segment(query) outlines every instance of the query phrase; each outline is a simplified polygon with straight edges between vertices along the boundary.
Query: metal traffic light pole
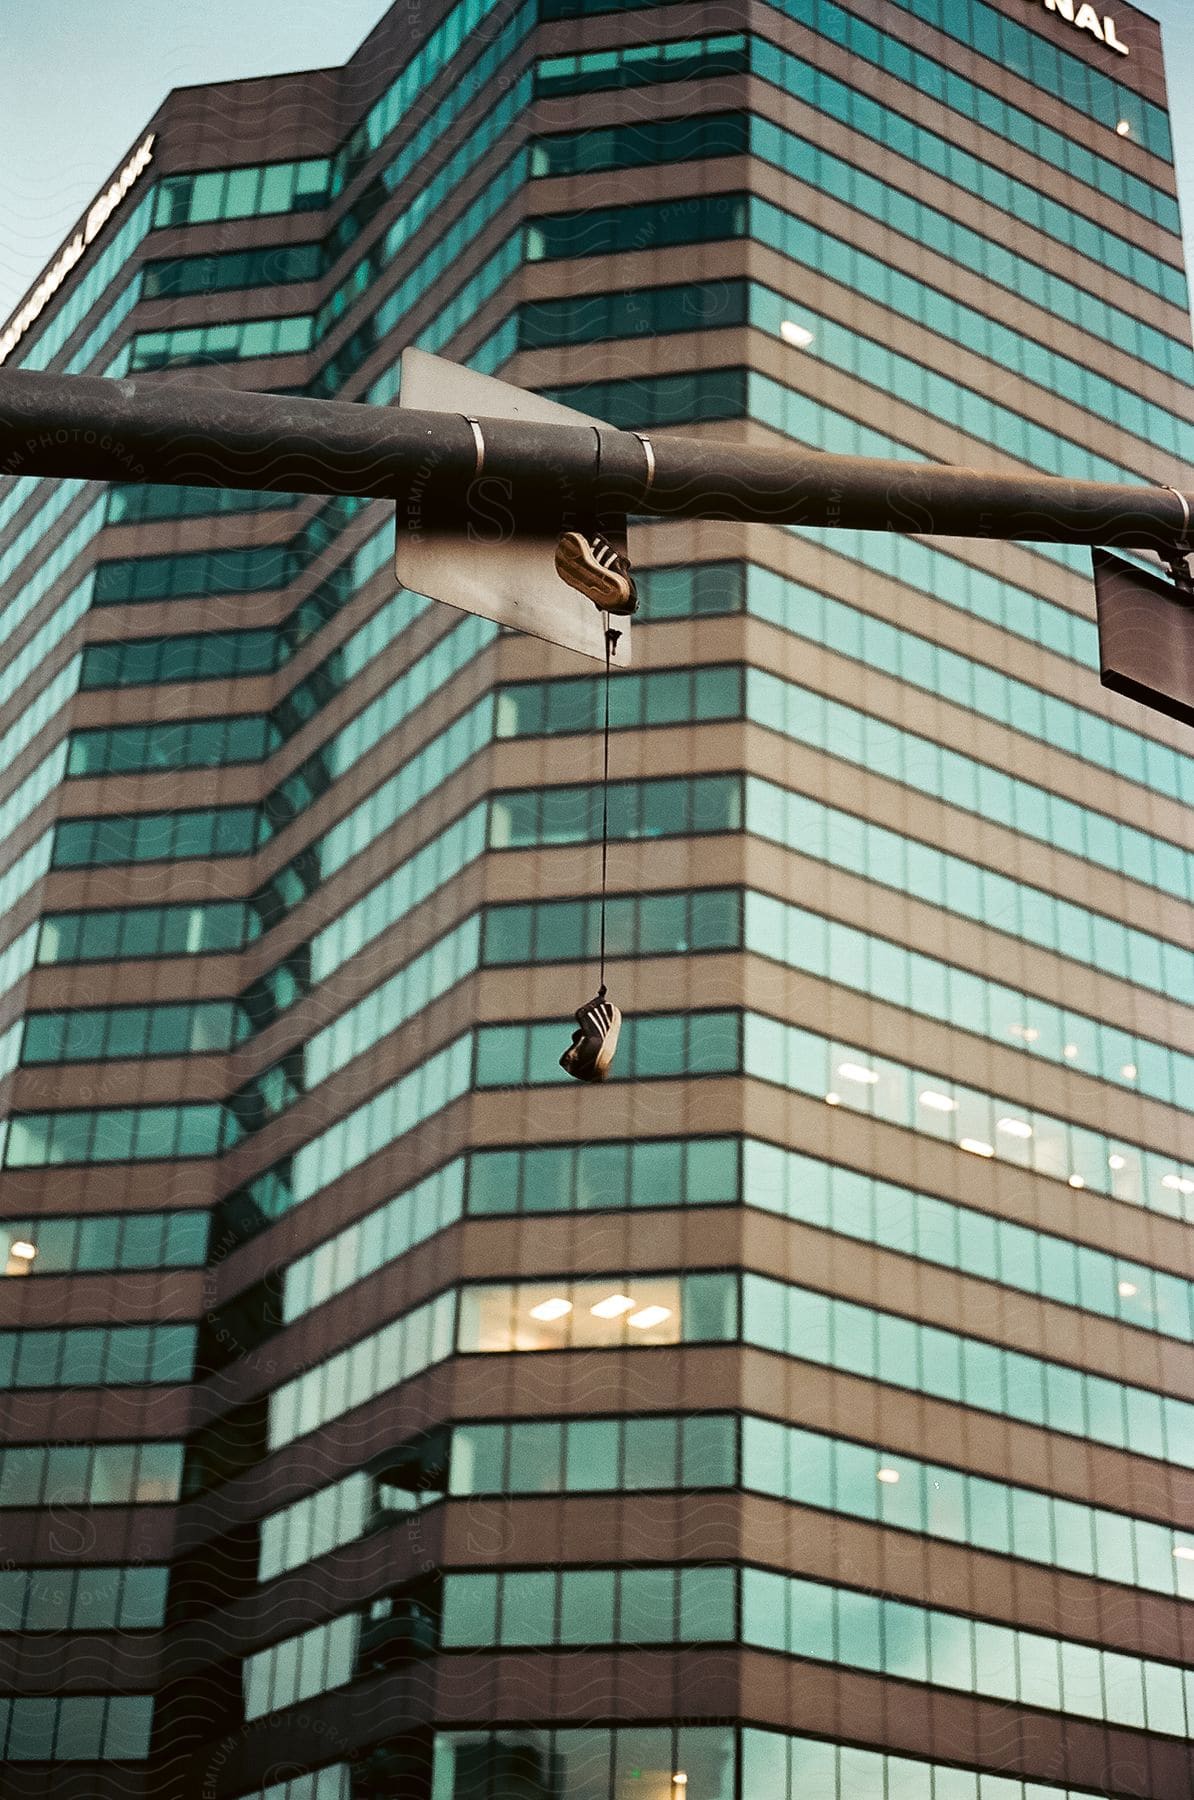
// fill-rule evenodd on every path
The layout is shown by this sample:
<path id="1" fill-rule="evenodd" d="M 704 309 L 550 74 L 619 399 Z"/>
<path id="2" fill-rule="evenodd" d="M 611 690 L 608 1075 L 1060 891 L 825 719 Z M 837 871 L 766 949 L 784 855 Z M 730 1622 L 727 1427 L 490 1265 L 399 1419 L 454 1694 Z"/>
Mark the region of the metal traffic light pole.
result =
<path id="1" fill-rule="evenodd" d="M 385 497 L 437 517 L 460 514 L 480 476 L 504 486 L 512 519 L 536 518 L 559 509 L 615 511 L 673 519 L 711 518 L 1106 546 L 1172 555 L 1183 544 L 1194 498 L 1163 487 L 1111 485 L 740 444 L 678 434 L 653 439 L 617 429 L 464 416 L 161 382 L 0 370 L 0 473 Z"/>
<path id="2" fill-rule="evenodd" d="M 1162 485 L 1134 487 L 762 446 L 675 434 L 658 437 L 617 429 L 416 350 L 403 357 L 403 405 L 386 407 L 132 378 L 112 379 L 0 370 L 0 474 L 391 498 L 395 501 L 398 572 L 405 585 L 595 655 L 603 637 L 586 602 L 569 626 L 557 608 L 569 593 L 551 570 L 550 550 L 562 529 L 587 522 L 617 540 L 629 514 L 666 519 L 714 519 L 1091 546 L 1104 685 L 1194 725 L 1194 588 L 1187 562 L 1193 496 Z M 1145 573 L 1108 550 L 1153 552 L 1168 567 L 1171 580 Z M 615 662 L 630 660 L 626 634 Z"/>

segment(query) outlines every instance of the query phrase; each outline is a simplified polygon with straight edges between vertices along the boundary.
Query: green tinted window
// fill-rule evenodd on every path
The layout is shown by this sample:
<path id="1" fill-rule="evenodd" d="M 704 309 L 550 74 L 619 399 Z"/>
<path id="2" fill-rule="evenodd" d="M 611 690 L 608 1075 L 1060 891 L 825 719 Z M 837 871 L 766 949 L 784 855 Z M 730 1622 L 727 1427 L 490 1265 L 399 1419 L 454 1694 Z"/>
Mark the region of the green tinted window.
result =
<path id="1" fill-rule="evenodd" d="M 610 783 L 609 814 L 610 836 L 619 839 L 741 830 L 742 778 L 712 774 L 661 783 Z M 491 848 L 520 848 L 535 844 L 595 841 L 601 834 L 601 797 L 591 786 L 510 791 L 494 795 L 491 805 L 489 841 Z"/>
<path id="2" fill-rule="evenodd" d="M 741 896 L 737 890 L 699 890 L 683 894 L 611 898 L 607 916 L 607 953 L 612 956 L 683 954 L 697 948 L 708 950 L 736 948 L 741 940 Z M 556 960 L 582 960 L 596 955 L 600 939 L 599 905 L 596 901 L 559 902 L 487 908 L 484 917 L 484 962 L 491 965 Z"/>
<path id="3" fill-rule="evenodd" d="M 1181 1737 L 1186 1731 L 1186 1708 L 1174 1679 L 1177 1666 L 1100 1650 L 1065 1640 L 892 1600 L 868 1592 L 779 1575 L 768 1570 L 707 1566 L 683 1570 L 660 1567 L 601 1570 L 509 1570 L 496 1574 L 449 1574 L 444 1578 L 443 1648 L 575 1642 L 567 1621 L 588 1614 L 588 1642 L 635 1644 L 735 1639 L 800 1657 L 887 1672 L 939 1686 L 1139 1726 Z M 1058 1682 L 1058 1664 L 1082 1671 L 1081 1681 L 1062 1692 Z M 1147 1715 L 1146 1694 L 1167 1696 L 1168 1710 Z M 600 1581 L 613 1584 L 613 1609 L 597 1601 Z"/>
<path id="4" fill-rule="evenodd" d="M 619 1073 L 624 1079 L 636 1074 L 643 1078 L 662 1078 L 694 1072 L 723 1072 L 737 1067 L 740 1055 L 740 1016 L 732 1012 L 687 1015 L 650 1015 L 624 1020 L 619 1047 Z M 479 1088 L 517 1086 L 555 1079 L 560 1050 L 554 1047 L 559 1028 L 552 1024 L 481 1028 L 477 1032 L 475 1083 Z"/>
<path id="5" fill-rule="evenodd" d="M 154 223 L 155 227 L 209 222 L 219 219 L 320 208 L 327 200 L 330 181 L 330 165 L 327 159 L 312 159 L 302 162 L 271 164 L 257 169 L 219 170 L 201 174 L 173 174 L 159 182 Z"/>
<path id="6" fill-rule="evenodd" d="M 143 293 L 146 298 L 207 293 L 261 286 L 271 286 L 312 279 L 323 272 L 323 248 L 317 243 L 268 246 L 251 250 L 227 252 L 146 264 L 143 273 Z"/>
<path id="7" fill-rule="evenodd" d="M 749 127 L 747 114 L 731 113 L 702 114 L 677 120 L 643 120 L 633 133 L 621 127 L 598 127 L 537 137 L 532 144 L 531 174 L 536 177 L 565 175 L 746 153 L 749 147 Z M 692 61 L 705 65 L 691 72 L 706 73 L 711 58 L 698 54 Z M 553 79 L 543 73 L 545 65 L 540 62 L 538 84 L 543 89 Z M 524 311 L 534 316 L 544 304 L 550 309 L 556 302 L 533 303 Z M 636 46 L 635 69 L 641 68 L 649 59 L 641 56 L 642 46 Z M 732 304 L 732 289 L 740 284 L 724 284 L 725 305 Z M 716 310 L 713 284 L 708 284 L 711 309 Z M 739 53 L 730 52 L 724 60 L 735 61 Z M 646 322 L 639 322 L 638 330 L 650 329 Z M 679 297 L 690 290 L 672 290 Z M 520 347 L 533 347 L 533 338 Z M 571 59 L 553 59 L 557 64 Z M 624 335 L 619 330 L 607 335 Z"/>
<path id="8" fill-rule="evenodd" d="M 671 567 L 661 566 L 635 573 L 646 622 L 656 619 L 733 613 L 743 610 L 745 602 L 745 565 L 740 562 L 712 562 Z"/>
<path id="9" fill-rule="evenodd" d="M 975 85 L 942 63 L 910 48 L 905 38 L 882 32 L 866 9 L 850 12 L 832 0 L 778 0 L 777 10 L 845 48 L 852 55 L 948 104 L 955 110 L 1175 231 L 1179 227 L 1171 197 L 1125 170 L 1116 161 L 1096 155 L 1043 123 L 1036 115 L 1008 105 L 992 88 Z M 983 4 L 951 6 L 944 0 L 896 0 L 903 9 L 1018 74 L 1090 112 L 1100 125 L 1126 116 L 1139 137 L 1145 108 L 1157 139 L 1148 145 L 1168 161 L 1168 124 L 1163 112 L 1103 73 L 1093 73 L 1088 59 L 1065 54 L 1040 34 Z M 539 0 L 542 19 L 569 19 L 633 10 L 638 0 Z M 611 65 L 621 60 L 617 51 L 603 53 Z M 675 47 L 682 54 L 693 46 L 681 44 Z"/>
<path id="10" fill-rule="evenodd" d="M 284 586 L 299 571 L 299 559 L 289 545 L 239 549 L 224 549 L 99 563 L 96 570 L 95 604 L 218 595 Z"/>
<path id="11" fill-rule="evenodd" d="M 1178 305 L 1184 304 L 1184 281 L 1180 268 L 1152 256 L 1036 187 L 1009 176 L 1005 169 L 970 153 L 806 61 L 761 38 L 745 39 L 745 60 L 749 67 L 785 92 L 901 156 L 1042 230 Z M 661 121 L 645 128 L 610 127 L 536 140 L 532 166 L 533 174 L 564 173 L 732 153 L 747 149 L 742 115 L 710 115 L 699 121 Z M 541 93 L 615 87 L 675 78 L 681 69 L 695 79 L 717 74 L 743 55 L 741 48 L 718 54 L 693 41 L 540 62 L 537 83 Z M 892 195 L 890 210 L 903 229 L 915 231 L 916 208 L 905 195 Z M 921 58 L 927 69 L 942 73 L 939 66 Z"/>
<path id="12" fill-rule="evenodd" d="M 195 363 L 235 361 L 257 357 L 292 354 L 309 350 L 314 336 L 314 323 L 310 316 L 269 318 L 232 325 L 219 325 L 140 333 L 133 339 L 130 349 L 130 369 L 137 370 L 183 366 Z"/>
<path id="13" fill-rule="evenodd" d="M 53 862 L 55 868 L 109 866 L 129 862 L 199 858 L 222 855 L 246 855 L 256 847 L 260 830 L 258 811 L 251 806 L 219 809 L 71 819 L 60 822 L 55 831 Z"/>
<path id="14" fill-rule="evenodd" d="M 221 1105 L 197 1104 L 139 1108 L 13 1114 L 9 1120 L 4 1157 L 5 1167 L 37 1167 L 51 1164 L 105 1162 L 217 1155 L 235 1139 L 239 1130 L 232 1115 Z"/>
<path id="15" fill-rule="evenodd" d="M 231 1000 L 134 1008 L 76 1009 L 63 1013 L 35 1013 L 26 1017 L 21 1061 L 28 1064 L 95 1060 L 229 1050 L 248 1034 L 248 1019 Z"/>
<path id="16" fill-rule="evenodd" d="M 221 719 L 186 721 L 165 725 L 139 725 L 73 732 L 70 741 L 67 771 L 69 776 L 225 766 L 261 760 L 280 741 L 268 718 L 257 714 Z"/>
<path id="17" fill-rule="evenodd" d="M 193 1374 L 196 1328 L 190 1325 L 139 1326 L 0 1332 L 0 1388 L 90 1387 L 187 1382 Z"/>
<path id="18" fill-rule="evenodd" d="M 161 486 L 149 483 L 126 486 L 112 484 L 108 490 L 106 522 L 113 524 L 158 519 L 220 515 L 234 513 L 288 509 L 298 504 L 302 495 L 219 488 Z"/>
<path id="19" fill-rule="evenodd" d="M 655 203 L 591 209 L 586 212 L 565 212 L 537 217 L 527 228 L 527 256 L 530 261 L 555 259 L 641 248 L 645 242 L 655 249 L 747 235 L 747 196 L 733 193 L 698 197 L 677 203 L 663 216 Z M 586 234 L 584 219 L 591 221 Z"/>
<path id="20" fill-rule="evenodd" d="M 1182 1440 L 1194 1424 L 1194 1409 L 1149 1392 L 964 1336 L 747 1273 L 743 1282 L 744 1335 L 764 1348 L 868 1376 L 954 1402 L 1163 1459 L 1184 1464 L 1191 1454 Z M 847 1494 L 871 1488 L 860 1472 L 852 1482 L 846 1469 Z M 839 1502 L 849 1510 L 857 1510 L 846 1497 Z M 1047 1409 L 1046 1393 L 1057 1397 Z"/>
<path id="21" fill-rule="evenodd" d="M 231 676 L 271 673 L 285 657 L 281 640 L 274 630 L 260 629 L 94 644 L 85 648 L 80 686 L 85 690 L 211 679 L 225 679 Z"/>
<path id="22" fill-rule="evenodd" d="M 1062 955 L 1183 998 L 1194 997 L 1194 958 L 1187 950 L 1066 900 L 878 826 L 854 815 L 750 776 L 746 785 L 747 828 L 759 835 L 938 906 L 944 905 L 989 927 L 997 919 L 1000 929 Z M 1019 1030 L 1008 1035 L 1028 1043 Z"/>
<path id="23" fill-rule="evenodd" d="M 142 1760 L 148 1756 L 154 1701 L 151 1695 L 113 1696 L 99 1695 L 17 1698 L 0 1711 L 0 1746 L 7 1762 L 83 1762 L 108 1759 Z"/>
<path id="24" fill-rule="evenodd" d="M 242 902 L 202 902 L 191 905 L 52 914 L 42 918 L 37 958 L 41 965 L 227 951 L 243 948 L 249 934 L 249 923 Z"/>
<path id="25" fill-rule="evenodd" d="M 978 0 L 964 0 L 961 6 L 946 5 L 943 0 L 895 0 L 902 9 L 922 19 L 1050 93 L 1089 112 L 1098 122 L 1126 117 L 1133 124 L 1133 132 L 1155 155 L 1171 161 L 1172 147 L 1167 115 L 1161 108 L 1142 99 L 1138 93 L 1091 65 L 1088 59 L 1061 49 L 1050 39 Z M 840 8 L 832 9 L 841 18 Z"/>
<path id="26" fill-rule="evenodd" d="M 541 59 L 536 66 L 536 95 L 542 97 L 580 94 L 598 89 L 617 89 L 740 72 L 748 67 L 748 40 L 742 33 L 647 45 L 636 44 L 631 51 L 606 50 L 585 54 Z"/>
<path id="27" fill-rule="evenodd" d="M 740 664 L 658 671 L 644 676 L 632 671 L 622 674 L 611 689 L 611 727 L 635 728 L 733 718 L 741 714 L 744 674 Z M 601 729 L 605 694 L 600 679 L 583 679 L 509 685 L 498 691 L 497 734 L 500 738 L 587 733 Z"/>
<path id="28" fill-rule="evenodd" d="M 413 1186 L 396 1193 L 390 1200 L 289 1265 L 283 1281 L 283 1316 L 288 1323 L 380 1268 L 404 1256 L 411 1247 L 454 1222 L 462 1213 L 464 1161 L 458 1157 Z"/>

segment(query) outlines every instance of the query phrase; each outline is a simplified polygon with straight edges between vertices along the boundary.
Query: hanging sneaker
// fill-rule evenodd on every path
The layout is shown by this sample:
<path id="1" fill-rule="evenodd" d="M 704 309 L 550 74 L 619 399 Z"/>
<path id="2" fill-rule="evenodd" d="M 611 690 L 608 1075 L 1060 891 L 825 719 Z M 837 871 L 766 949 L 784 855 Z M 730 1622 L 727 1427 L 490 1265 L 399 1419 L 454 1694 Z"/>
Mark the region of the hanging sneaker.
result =
<path id="1" fill-rule="evenodd" d="M 561 579 L 589 599 L 599 610 L 618 615 L 629 615 L 637 610 L 638 596 L 627 559 L 618 554 L 603 536 L 595 534 L 588 538 L 581 531 L 567 531 L 560 537 L 555 556 L 555 568 Z"/>
<path id="2" fill-rule="evenodd" d="M 577 1080 L 600 1082 L 606 1079 L 617 1046 L 622 1018 L 621 1010 L 606 998 L 603 992 L 575 1012 L 578 1028 L 573 1034 L 572 1043 L 560 1058 L 560 1066 Z"/>

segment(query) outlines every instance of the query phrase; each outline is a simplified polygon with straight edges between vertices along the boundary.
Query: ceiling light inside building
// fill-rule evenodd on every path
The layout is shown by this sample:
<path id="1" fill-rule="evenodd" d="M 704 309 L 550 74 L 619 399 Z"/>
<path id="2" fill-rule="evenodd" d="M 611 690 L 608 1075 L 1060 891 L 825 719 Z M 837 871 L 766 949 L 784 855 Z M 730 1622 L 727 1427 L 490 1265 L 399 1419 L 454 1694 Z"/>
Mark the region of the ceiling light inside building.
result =
<path id="1" fill-rule="evenodd" d="M 825 1104 L 832 1106 L 840 1106 L 841 1102 L 841 1097 L 836 1091 L 830 1091 L 825 1096 Z"/>
<path id="2" fill-rule="evenodd" d="M 531 1309 L 531 1317 L 541 1321 L 550 1322 L 569 1314 L 572 1310 L 572 1302 L 561 1297 L 553 1297 L 537 1305 Z"/>
<path id="3" fill-rule="evenodd" d="M 1125 1158 L 1121 1155 L 1117 1153 L 1112 1153 L 1108 1159 L 1108 1165 L 1114 1171 L 1122 1170 L 1125 1166 Z"/>
<path id="4" fill-rule="evenodd" d="M 1136 1284 L 1126 1280 L 1118 1282 L 1118 1293 L 1121 1298 L 1131 1298 L 1136 1296 L 1138 1292 L 1138 1288 Z"/>
<path id="5" fill-rule="evenodd" d="M 646 1330 L 664 1322 L 671 1316 L 671 1309 L 659 1305 L 650 1305 L 631 1315 L 628 1320 L 629 1325 L 641 1330 Z"/>
<path id="6" fill-rule="evenodd" d="M 1124 1079 L 1130 1081 L 1136 1080 L 1138 1071 L 1136 1065 L 1132 1063 L 1125 1063 L 1121 1069 L 1121 1074 Z"/>
<path id="7" fill-rule="evenodd" d="M 1174 1557 L 1180 1560 L 1185 1560 L 1194 1561 L 1194 1545 L 1183 1545 L 1174 1545 L 1172 1553 Z"/>
<path id="8" fill-rule="evenodd" d="M 791 320 L 784 320 L 779 327 L 780 334 L 784 341 L 795 348 L 807 348 L 814 340 L 814 334 L 806 328 Z"/>
<path id="9" fill-rule="evenodd" d="M 965 1136 L 960 1142 L 960 1148 L 972 1154 L 986 1158 L 991 1158 L 995 1155 L 994 1147 L 985 1141 Z"/>
<path id="10" fill-rule="evenodd" d="M 10 1255 L 23 1261 L 32 1261 L 37 1254 L 36 1245 L 26 1240 L 17 1240 L 10 1246 Z"/>
<path id="11" fill-rule="evenodd" d="M 616 1293 L 595 1304 L 590 1310 L 592 1315 L 606 1319 L 614 1319 L 632 1310 L 636 1304 L 633 1299 L 623 1294 Z"/>
<path id="12" fill-rule="evenodd" d="M 1194 1194 L 1194 1181 L 1174 1174 L 1163 1176 L 1161 1185 L 1170 1190 L 1179 1192 L 1184 1195 Z"/>
<path id="13" fill-rule="evenodd" d="M 1027 1122 L 1007 1116 L 997 1121 L 996 1129 L 1006 1135 L 1024 1140 L 1030 1139 L 1033 1135 L 1033 1129 Z"/>
<path id="14" fill-rule="evenodd" d="M 1070 1175 L 1068 1179 L 1068 1183 L 1072 1188 L 1079 1189 L 1084 1188 L 1086 1184 L 1084 1178 L 1080 1175 L 1075 1173 Z"/>
<path id="15" fill-rule="evenodd" d="M 877 1472 L 877 1479 L 881 1484 L 892 1485 L 899 1483 L 900 1475 L 898 1471 L 889 1467 L 880 1467 Z"/>
<path id="16" fill-rule="evenodd" d="M 873 1085 L 878 1082 L 879 1076 L 876 1072 L 862 1065 L 851 1062 L 844 1062 L 838 1065 L 837 1071 L 840 1076 L 852 1082 L 869 1085 Z"/>
<path id="17" fill-rule="evenodd" d="M 1116 126 L 1116 134 L 1125 137 L 1131 134 L 1131 125 L 1129 121 L 1125 119 L 1120 119 Z"/>
<path id="18" fill-rule="evenodd" d="M 919 1104 L 933 1110 L 945 1113 L 951 1113 L 957 1111 L 957 1102 L 947 1095 L 933 1090 L 925 1090 L 920 1093 L 918 1097 Z"/>

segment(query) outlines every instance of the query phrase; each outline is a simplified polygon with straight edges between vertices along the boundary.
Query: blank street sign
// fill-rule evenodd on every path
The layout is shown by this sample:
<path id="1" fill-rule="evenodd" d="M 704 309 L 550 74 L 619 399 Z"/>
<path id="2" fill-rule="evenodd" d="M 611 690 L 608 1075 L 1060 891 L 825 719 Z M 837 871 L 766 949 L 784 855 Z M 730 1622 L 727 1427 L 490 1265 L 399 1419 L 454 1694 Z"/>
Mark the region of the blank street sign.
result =
<path id="1" fill-rule="evenodd" d="M 1194 607 L 1168 580 L 1151 574 L 1105 550 L 1092 551 L 1097 608 L 1102 684 L 1183 722 L 1194 725 Z"/>
<path id="2" fill-rule="evenodd" d="M 604 662 L 606 615 L 560 579 L 553 568 L 558 530 L 512 529 L 502 505 L 502 495 L 482 475 L 476 483 L 475 505 L 458 530 L 430 529 L 398 503 L 396 518 L 396 573 L 404 587 Z M 409 409 L 452 413 L 475 418 L 512 418 L 543 423 L 601 425 L 605 422 L 412 347 L 402 354 L 400 405 Z M 630 619 L 620 615 L 614 622 L 619 633 L 610 661 L 614 668 L 630 664 Z M 602 532 L 618 551 L 625 552 L 624 523 L 602 521 Z"/>

